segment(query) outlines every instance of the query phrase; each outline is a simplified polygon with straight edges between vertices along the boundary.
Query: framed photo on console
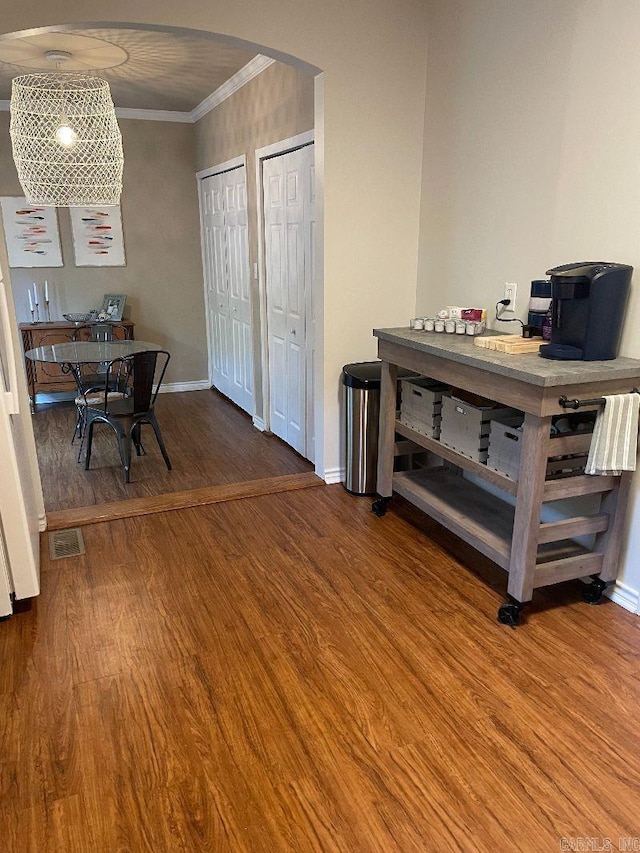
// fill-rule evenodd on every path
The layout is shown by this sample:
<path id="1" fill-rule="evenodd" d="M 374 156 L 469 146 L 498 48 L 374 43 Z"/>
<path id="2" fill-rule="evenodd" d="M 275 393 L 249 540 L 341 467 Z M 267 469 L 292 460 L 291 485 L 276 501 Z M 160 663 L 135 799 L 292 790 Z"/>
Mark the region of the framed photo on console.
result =
<path id="1" fill-rule="evenodd" d="M 105 294 L 103 297 L 103 303 L 100 311 L 100 315 L 105 314 L 107 315 L 107 319 L 111 321 L 120 321 L 122 320 L 124 308 L 126 300 L 126 295 L 122 294 Z"/>

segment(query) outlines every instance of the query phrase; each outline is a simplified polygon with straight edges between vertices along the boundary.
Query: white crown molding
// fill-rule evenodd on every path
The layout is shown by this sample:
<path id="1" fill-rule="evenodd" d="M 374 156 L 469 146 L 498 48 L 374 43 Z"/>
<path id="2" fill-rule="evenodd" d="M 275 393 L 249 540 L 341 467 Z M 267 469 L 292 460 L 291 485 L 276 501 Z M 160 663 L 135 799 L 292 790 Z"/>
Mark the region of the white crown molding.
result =
<path id="1" fill-rule="evenodd" d="M 191 123 L 195 123 L 191 112 L 186 112 L 162 110 L 153 110 L 116 107 L 116 114 L 118 118 L 140 120 Z M 0 111 L 10 111 L 10 100 L 0 100 Z"/>
<path id="2" fill-rule="evenodd" d="M 143 120 L 164 122 L 193 123 L 192 113 L 187 112 L 160 110 L 152 110 L 116 107 L 116 117 L 124 119 Z"/>
<path id="3" fill-rule="evenodd" d="M 246 169 L 246 155 L 241 155 L 221 163 L 196 172 L 196 179 L 199 180 L 223 172 L 229 171 L 244 166 Z"/>
<path id="4" fill-rule="evenodd" d="M 216 90 L 208 96 L 190 112 L 137 109 L 116 107 L 116 117 L 126 119 L 184 123 L 195 123 L 218 106 L 254 78 L 273 64 L 277 60 L 258 54 Z M 0 111 L 10 111 L 10 100 L 0 100 Z"/>
<path id="5" fill-rule="evenodd" d="M 193 122 L 198 121 L 254 78 L 275 62 L 272 58 L 258 54 L 234 75 L 192 110 L 191 114 Z"/>

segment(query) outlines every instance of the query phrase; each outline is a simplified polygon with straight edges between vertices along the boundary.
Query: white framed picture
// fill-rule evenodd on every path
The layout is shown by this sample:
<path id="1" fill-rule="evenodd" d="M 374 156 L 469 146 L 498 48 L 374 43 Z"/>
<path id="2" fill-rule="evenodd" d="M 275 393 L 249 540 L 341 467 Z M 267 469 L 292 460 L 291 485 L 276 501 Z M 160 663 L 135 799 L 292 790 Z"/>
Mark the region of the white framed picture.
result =
<path id="1" fill-rule="evenodd" d="M 0 202 L 8 256 L 9 266 L 13 268 L 54 267 L 63 267 L 56 208 L 28 204 L 26 197 L 1 197 Z"/>
<path id="2" fill-rule="evenodd" d="M 106 315 L 108 320 L 117 322 L 122 320 L 126 298 L 126 294 L 105 294 L 103 297 L 103 302 L 99 316 Z"/>
<path id="3" fill-rule="evenodd" d="M 107 205 L 101 206 L 71 207 L 70 215 L 76 266 L 125 266 L 125 259 L 123 233 L 120 205 Z"/>

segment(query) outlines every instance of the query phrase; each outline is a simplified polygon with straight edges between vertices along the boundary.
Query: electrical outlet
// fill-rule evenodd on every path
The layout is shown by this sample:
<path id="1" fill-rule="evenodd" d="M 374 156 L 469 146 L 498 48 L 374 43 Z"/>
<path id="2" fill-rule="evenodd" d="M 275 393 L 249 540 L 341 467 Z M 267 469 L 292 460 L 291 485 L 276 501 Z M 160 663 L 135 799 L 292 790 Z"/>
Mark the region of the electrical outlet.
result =
<path id="1" fill-rule="evenodd" d="M 510 304 L 504 308 L 504 312 L 515 312 L 516 304 L 517 288 L 517 284 L 512 282 L 507 282 L 504 286 L 504 294 L 503 299 L 510 299 Z"/>

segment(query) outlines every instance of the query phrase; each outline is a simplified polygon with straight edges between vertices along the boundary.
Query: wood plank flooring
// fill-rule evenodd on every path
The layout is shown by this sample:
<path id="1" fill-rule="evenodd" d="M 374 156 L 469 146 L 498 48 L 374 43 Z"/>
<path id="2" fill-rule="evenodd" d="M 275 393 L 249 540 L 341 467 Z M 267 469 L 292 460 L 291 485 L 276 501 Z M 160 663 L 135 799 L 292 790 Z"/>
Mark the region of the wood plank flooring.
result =
<path id="1" fill-rule="evenodd" d="M 249 417 L 215 390 L 160 394 L 155 407 L 172 465 L 172 471 L 167 471 L 151 428 L 143 426 L 143 439 L 146 455 L 139 457 L 133 454 L 130 485 L 125 484 L 114 433 L 107 425 L 96 425 L 90 471 L 85 471 L 83 462 L 77 463 L 78 444 L 70 445 L 75 422 L 75 408 L 72 403 L 38 406 L 33 421 L 45 502 L 47 512 L 148 497 L 284 475 L 312 471 L 313 466 L 275 436 L 264 434 L 254 428 Z"/>
<path id="2" fill-rule="evenodd" d="M 581 603 L 576 582 L 537 592 L 523 625 L 514 631 L 495 622 L 496 609 L 504 599 L 506 576 L 398 498 L 382 520 L 370 513 L 370 500 L 351 497 L 338 485 L 92 525 L 84 530 L 87 554 L 44 564 L 42 596 L 0 627 L 0 823 L 5 853 L 131 853 L 171 851 L 421 853 L 560 850 L 561 839 L 637 837 L 640 778 L 640 620 L 610 602 L 594 608 Z"/>

